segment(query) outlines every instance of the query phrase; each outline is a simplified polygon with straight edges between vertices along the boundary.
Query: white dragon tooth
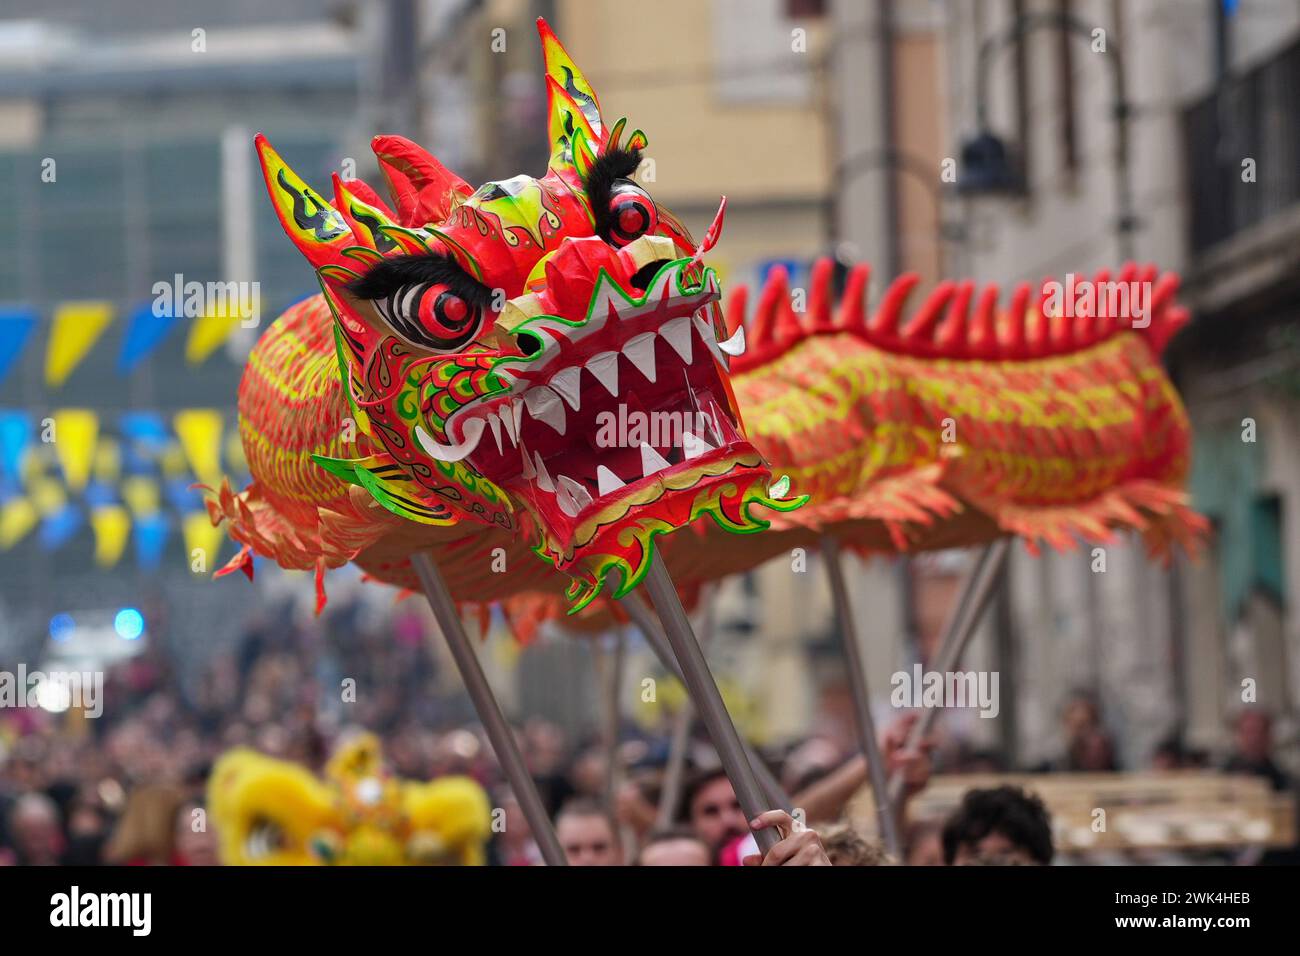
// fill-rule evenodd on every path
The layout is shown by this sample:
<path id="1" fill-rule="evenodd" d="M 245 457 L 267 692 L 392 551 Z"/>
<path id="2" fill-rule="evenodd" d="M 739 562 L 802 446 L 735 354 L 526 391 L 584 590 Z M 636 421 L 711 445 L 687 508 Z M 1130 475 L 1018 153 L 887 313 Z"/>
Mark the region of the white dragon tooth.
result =
<path id="1" fill-rule="evenodd" d="M 732 356 L 738 356 L 743 354 L 746 347 L 744 326 L 740 325 L 732 336 L 726 340 L 718 343 L 719 348 L 724 352 Z"/>
<path id="2" fill-rule="evenodd" d="M 643 443 L 640 447 L 643 475 L 647 477 L 670 467 L 669 463 L 649 444 Z"/>
<path id="3" fill-rule="evenodd" d="M 730 357 L 721 350 L 717 341 L 713 324 L 696 312 L 691 319 L 693 323 L 703 341 L 718 362 L 726 369 L 730 370 Z"/>
<path id="4" fill-rule="evenodd" d="M 601 496 L 611 493 L 625 486 L 625 483 L 614 473 L 604 465 L 600 465 L 597 469 L 598 491 Z"/>
<path id="5" fill-rule="evenodd" d="M 463 427 L 464 441 L 450 445 L 443 445 L 435 440 L 419 425 L 415 426 L 414 433 L 417 440 L 426 453 L 437 460 L 445 462 L 458 462 L 473 452 L 481 439 L 486 427 L 483 418 L 469 419 Z"/>
<path id="6" fill-rule="evenodd" d="M 689 316 L 684 316 L 677 319 L 673 319 L 660 328 L 659 333 L 665 339 L 686 365 L 690 364 L 693 350 L 692 343 L 691 321 Z"/>
<path id="7" fill-rule="evenodd" d="M 576 517 L 583 508 L 592 503 L 591 496 L 582 485 L 566 476 L 561 475 L 557 480 L 556 496 L 561 509 L 568 517 Z"/>
<path id="8" fill-rule="evenodd" d="M 532 456 L 525 446 L 520 445 L 522 464 L 521 475 L 527 480 L 533 480 L 537 474 L 532 461 Z"/>
<path id="9" fill-rule="evenodd" d="M 512 447 L 516 445 L 519 437 L 519 433 L 510 404 L 506 404 L 498 414 L 505 433 L 510 440 Z"/>
<path id="10" fill-rule="evenodd" d="M 500 420 L 495 413 L 489 413 L 485 419 L 492 432 L 498 453 L 503 453 L 503 449 L 501 437 L 501 424 Z"/>
<path id="11" fill-rule="evenodd" d="M 553 375 L 547 384 L 560 394 L 574 411 L 579 410 L 581 401 L 580 390 L 580 383 L 581 367 L 576 366 L 562 370 Z"/>
<path id="12" fill-rule="evenodd" d="M 607 391 L 611 397 L 618 397 L 618 353 L 611 351 L 596 354 L 587 362 L 586 367 Z"/>
<path id="13" fill-rule="evenodd" d="M 535 386 L 524 393 L 523 401 L 532 417 L 549 425 L 560 435 L 564 435 L 566 428 L 566 416 L 563 403 L 558 394 L 547 386 Z"/>
<path id="14" fill-rule="evenodd" d="M 522 423 L 523 403 L 516 401 L 511 404 L 511 412 L 513 421 L 514 433 L 517 437 L 522 435 L 521 428 Z"/>
<path id="15" fill-rule="evenodd" d="M 653 383 L 656 377 L 654 332 L 645 332 L 632 337 L 622 348 L 622 352 L 628 359 L 645 377 L 649 381 Z"/>
<path id="16" fill-rule="evenodd" d="M 556 499 L 561 511 L 568 516 L 575 519 L 580 510 L 579 506 L 564 483 L 565 479 L 561 478 L 560 483 L 556 490 Z"/>
<path id="17" fill-rule="evenodd" d="M 714 450 L 714 446 L 705 439 L 689 431 L 683 431 L 682 442 L 684 453 L 684 458 L 688 460 L 696 458 L 709 451 Z"/>
<path id="18" fill-rule="evenodd" d="M 556 489 L 553 481 L 547 470 L 543 461 L 538 453 L 534 452 L 533 459 L 536 471 L 536 483 L 541 489 L 550 493 L 555 493 Z"/>

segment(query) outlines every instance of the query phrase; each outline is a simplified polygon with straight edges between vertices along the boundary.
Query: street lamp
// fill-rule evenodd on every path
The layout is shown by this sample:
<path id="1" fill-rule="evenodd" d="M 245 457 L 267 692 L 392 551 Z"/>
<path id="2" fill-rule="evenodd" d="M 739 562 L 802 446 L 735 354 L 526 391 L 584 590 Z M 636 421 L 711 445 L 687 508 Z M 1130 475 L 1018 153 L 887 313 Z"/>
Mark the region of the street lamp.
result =
<path id="1" fill-rule="evenodd" d="M 988 69 L 993 55 L 1007 45 L 1022 43 L 1026 34 L 1043 27 L 1063 30 L 1092 42 L 1094 29 L 1067 14 L 1059 13 L 1020 14 L 1007 29 L 983 40 L 978 54 L 976 82 L 977 133 L 962 143 L 958 191 L 966 196 L 1022 194 L 1025 189 L 1023 169 L 1004 141 L 992 132 L 988 114 Z M 1114 157 L 1117 217 L 1115 225 L 1122 259 L 1133 259 L 1132 234 L 1138 224 L 1133 208 L 1132 191 L 1128 159 L 1128 120 L 1130 109 L 1127 100 L 1123 58 L 1118 47 L 1109 39 L 1105 59 L 1112 67 L 1113 102 L 1112 117 L 1117 131 Z"/>

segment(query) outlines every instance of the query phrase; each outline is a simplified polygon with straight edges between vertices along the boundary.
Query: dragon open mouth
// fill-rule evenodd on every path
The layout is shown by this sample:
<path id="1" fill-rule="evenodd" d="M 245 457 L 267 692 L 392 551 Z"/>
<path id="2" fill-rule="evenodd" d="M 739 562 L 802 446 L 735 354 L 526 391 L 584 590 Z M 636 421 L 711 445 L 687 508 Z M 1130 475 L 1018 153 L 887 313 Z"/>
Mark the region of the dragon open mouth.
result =
<path id="1" fill-rule="evenodd" d="M 719 343 L 718 282 L 712 269 L 692 270 L 690 259 L 658 260 L 636 270 L 627 263 L 621 283 L 602 268 L 585 303 L 585 320 L 539 313 L 511 330 L 531 354 L 503 357 L 493 368 L 506 389 L 461 408 L 446 422 L 447 434 L 457 439 L 456 453 L 534 512 L 554 545 L 564 552 L 642 505 L 679 493 L 696 495 L 704 481 L 742 469 L 761 468 L 761 459 L 743 436 L 741 423 L 725 375 L 730 355 L 743 351 L 743 335 Z M 449 453 L 421 431 L 417 435 L 429 453 L 439 457 Z"/>

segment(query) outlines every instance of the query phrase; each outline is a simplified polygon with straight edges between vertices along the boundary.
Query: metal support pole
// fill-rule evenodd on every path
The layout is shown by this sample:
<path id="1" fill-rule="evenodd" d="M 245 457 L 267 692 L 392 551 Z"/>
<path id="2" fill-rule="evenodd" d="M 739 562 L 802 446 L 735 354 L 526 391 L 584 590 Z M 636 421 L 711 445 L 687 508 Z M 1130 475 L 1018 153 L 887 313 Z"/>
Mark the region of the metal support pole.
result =
<path id="1" fill-rule="evenodd" d="M 953 670 L 960 660 L 993 594 L 1002 569 L 1007 559 L 1011 542 L 1009 538 L 1002 538 L 984 548 L 966 581 L 947 624 L 941 646 L 932 669 L 942 674 Z M 914 724 L 905 744 L 905 749 L 915 749 L 929 732 L 939 712 L 939 708 L 930 708 L 923 711 L 920 719 Z M 891 806 L 899 805 L 904 784 L 901 774 L 895 774 L 890 781 L 889 794 Z"/>
<path id="2" fill-rule="evenodd" d="M 645 637 L 647 642 L 662 665 L 685 685 L 685 680 L 659 623 L 650 607 L 634 594 L 620 600 L 620 604 Z M 743 742 L 750 764 L 758 778 L 773 808 L 779 808 L 790 812 L 794 811 L 792 799 L 766 765 L 751 748 L 748 742 Z M 682 733 L 689 733 L 690 719 L 694 716 L 687 710 L 687 730 Z M 709 638 L 706 633 L 703 639 L 706 643 Z"/>
<path id="3" fill-rule="evenodd" d="M 487 680 L 442 576 L 431 558 L 426 553 L 416 552 L 410 559 L 420 580 L 426 597 L 460 674 L 466 690 L 484 727 L 499 763 L 528 823 L 543 859 L 548 866 L 564 866 L 567 861 L 533 780 L 528 771 L 511 727 L 506 720 Z"/>
<path id="4" fill-rule="evenodd" d="M 902 846 L 898 830 L 898 823 L 888 791 L 887 773 L 880 748 L 870 704 L 865 665 L 858 642 L 850 598 L 845 580 L 838 542 L 828 535 L 823 537 L 821 547 L 832 591 L 849 684 L 854 706 L 855 723 L 861 749 L 868 766 L 869 777 L 877 812 L 879 830 L 887 851 L 896 859 L 902 859 Z"/>
<path id="5" fill-rule="evenodd" d="M 730 718 L 673 583 L 662 560 L 658 558 L 652 561 L 644 582 L 651 600 L 663 625 L 665 636 L 680 667 L 691 698 L 708 731 L 746 818 L 752 820 L 770 808 L 747 757 L 741 738 Z M 769 852 L 779 839 L 771 827 L 753 832 L 762 854 Z"/>

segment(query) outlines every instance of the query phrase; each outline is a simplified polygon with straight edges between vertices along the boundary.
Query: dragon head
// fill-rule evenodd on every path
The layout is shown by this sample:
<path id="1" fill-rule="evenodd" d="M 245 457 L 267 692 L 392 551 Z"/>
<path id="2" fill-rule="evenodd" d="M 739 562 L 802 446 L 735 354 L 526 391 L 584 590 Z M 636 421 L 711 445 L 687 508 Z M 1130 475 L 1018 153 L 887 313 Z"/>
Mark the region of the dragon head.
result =
<path id="1" fill-rule="evenodd" d="M 788 510 L 784 482 L 772 488 L 769 467 L 748 441 L 728 379 L 729 356 L 743 350 L 743 335 L 729 339 L 721 311 L 719 278 L 702 260 L 719 237 L 726 201 L 700 244 L 633 179 L 647 138 L 622 120 L 606 124 L 594 90 L 543 21 L 539 22 L 546 68 L 551 156 L 544 177 L 520 176 L 472 188 L 423 150 L 399 136 L 379 136 L 373 145 L 395 199 L 395 214 L 368 186 L 335 178 L 335 202 L 327 203 L 291 171 L 260 136 L 258 146 L 268 187 L 285 230 L 314 266 L 335 316 L 339 359 L 357 421 L 384 454 L 353 462 L 322 460 L 322 465 L 366 488 L 392 512 L 429 524 L 472 519 L 530 537 L 535 551 L 575 578 L 570 594 L 580 608 L 601 589 L 610 570 L 619 569 L 620 596 L 640 581 L 654 555 L 653 539 L 708 514 L 733 531 L 760 531 L 768 522 L 749 514 L 755 504 Z"/>

